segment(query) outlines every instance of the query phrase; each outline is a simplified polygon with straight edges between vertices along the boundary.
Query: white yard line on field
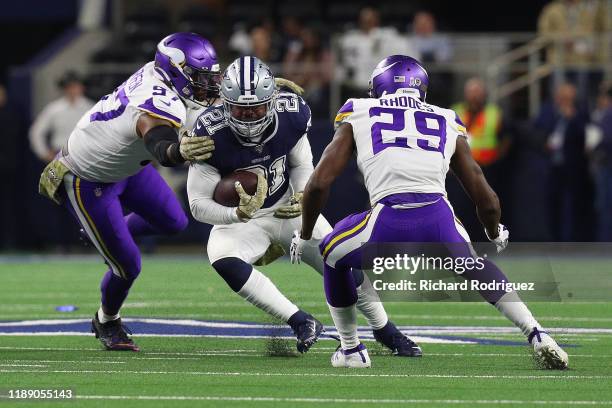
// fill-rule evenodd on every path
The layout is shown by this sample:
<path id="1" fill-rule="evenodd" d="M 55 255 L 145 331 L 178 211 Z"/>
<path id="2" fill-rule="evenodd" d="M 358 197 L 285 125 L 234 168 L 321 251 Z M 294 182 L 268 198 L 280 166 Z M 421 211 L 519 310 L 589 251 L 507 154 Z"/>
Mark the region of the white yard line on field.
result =
<path id="1" fill-rule="evenodd" d="M 127 359 L 119 361 L 124 361 L 136 359 L 147 360 L 186 360 L 209 356 L 234 356 L 238 357 L 243 356 L 267 356 L 266 351 L 261 349 L 212 349 L 208 350 L 189 352 L 160 352 L 144 351 L 138 354 L 145 357 L 127 357 L 114 355 L 113 358 L 118 358 Z M 473 357 L 524 357 L 530 355 L 525 353 L 436 353 L 426 352 L 426 356 L 445 356 L 460 357 L 464 356 Z M 67 348 L 59 347 L 55 348 L 47 347 L 22 347 L 0 346 L 0 350 L 29 351 L 90 351 L 101 352 L 102 348 Z M 581 358 L 612 358 L 612 354 L 569 354 L 570 357 Z M 327 354 L 337 349 L 334 347 L 325 347 L 317 346 L 315 350 L 310 350 L 308 354 Z M 22 361 L 51 362 L 51 360 L 4 360 L 7 361 Z M 147 356 L 170 356 L 168 357 L 146 357 Z M 66 360 L 52 360 L 54 362 L 64 361 Z M 99 360 L 88 360 L 92 362 Z M 171 356 L 181 356 L 179 357 L 169 357 Z"/>
<path id="2" fill-rule="evenodd" d="M 48 367 L 48 365 L 36 364 L 14 364 L 10 363 L 4 364 L 6 363 L 0 363 L 0 367 L 44 367 Z"/>
<path id="3" fill-rule="evenodd" d="M 559 380 L 585 380 L 612 379 L 612 375 L 564 375 L 562 372 L 557 375 L 467 375 L 441 374 L 378 374 L 308 373 L 233 372 L 195 371 L 160 371 L 126 370 L 117 371 L 109 370 L 14 370 L 0 369 L 0 373 L 40 373 L 73 374 L 126 374 L 149 375 L 183 375 L 206 376 L 240 376 L 263 377 L 339 377 L 346 378 L 350 377 L 363 378 L 427 378 L 450 379 L 511 379 L 548 380 L 552 379 Z"/>
<path id="4" fill-rule="evenodd" d="M 13 363 L 27 362 L 36 363 L 81 363 L 104 364 L 126 364 L 126 361 L 117 360 L 119 361 L 99 360 L 40 360 L 34 359 L 30 360 L 26 359 L 10 359 L 5 361 Z M 0 366 L 5 365 L 0 363 Z"/>
<path id="5" fill-rule="evenodd" d="M 247 397 L 219 396 L 152 396 L 96 395 L 76 395 L 76 399 L 93 400 L 153 400 L 176 401 L 198 401 L 273 402 L 313 403 L 316 404 L 325 403 L 348 404 L 395 404 L 452 405 L 463 404 L 494 405 L 561 405 L 565 406 L 572 405 L 595 405 L 599 406 L 604 405 L 612 405 L 612 401 L 582 400 L 496 400 L 444 399 L 386 399 L 364 398 L 328 398 L 284 397 Z"/>

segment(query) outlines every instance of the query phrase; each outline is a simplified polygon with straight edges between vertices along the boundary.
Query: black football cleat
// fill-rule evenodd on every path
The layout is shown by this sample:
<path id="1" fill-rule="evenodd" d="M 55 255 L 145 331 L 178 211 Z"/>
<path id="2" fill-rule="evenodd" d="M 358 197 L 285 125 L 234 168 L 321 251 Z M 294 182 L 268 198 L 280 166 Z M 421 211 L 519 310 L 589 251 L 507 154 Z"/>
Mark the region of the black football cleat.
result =
<path id="1" fill-rule="evenodd" d="M 406 336 L 389 320 L 386 326 L 381 329 L 373 331 L 375 340 L 382 344 L 389 349 L 390 349 L 393 355 L 401 357 L 422 357 L 422 350 L 418 345 Z"/>
<path id="2" fill-rule="evenodd" d="M 132 334 L 128 327 L 122 324 L 121 318 L 105 323 L 100 323 L 97 312 L 92 320 L 91 330 L 104 346 L 106 350 L 115 351 L 132 351 L 139 352 L 139 348 L 127 334 Z"/>
<path id="3" fill-rule="evenodd" d="M 304 322 L 299 325 L 295 331 L 295 334 L 297 338 L 297 349 L 300 353 L 304 353 L 308 351 L 316 342 L 321 334 L 324 330 L 322 323 L 313 317 L 309 315 Z"/>

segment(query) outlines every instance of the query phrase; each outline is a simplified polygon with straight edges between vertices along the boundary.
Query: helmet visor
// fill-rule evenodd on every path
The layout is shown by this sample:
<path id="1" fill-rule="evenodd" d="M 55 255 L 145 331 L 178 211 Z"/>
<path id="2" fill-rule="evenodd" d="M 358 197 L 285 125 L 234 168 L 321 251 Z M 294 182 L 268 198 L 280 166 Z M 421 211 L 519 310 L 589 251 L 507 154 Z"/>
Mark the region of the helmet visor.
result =
<path id="1" fill-rule="evenodd" d="M 186 65 L 183 70 L 188 77 L 194 93 L 194 99 L 201 102 L 210 100 L 211 99 L 215 99 L 219 97 L 220 91 L 221 73 L 219 72 L 194 68 Z"/>

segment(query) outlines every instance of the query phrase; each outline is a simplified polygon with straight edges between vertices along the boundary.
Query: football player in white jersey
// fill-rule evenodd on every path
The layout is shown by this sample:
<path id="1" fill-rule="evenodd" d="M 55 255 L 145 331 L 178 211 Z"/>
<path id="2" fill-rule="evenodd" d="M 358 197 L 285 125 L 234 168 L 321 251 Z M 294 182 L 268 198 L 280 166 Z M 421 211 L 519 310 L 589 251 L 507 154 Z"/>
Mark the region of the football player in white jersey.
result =
<path id="1" fill-rule="evenodd" d="M 369 367 L 371 363 L 366 348 L 357 337 L 355 307 L 357 296 L 351 268 L 362 268 L 362 250 L 364 243 L 405 242 L 446 242 L 454 256 L 473 257 L 468 233 L 456 220 L 452 208 L 446 199 L 445 178 L 450 167 L 476 206 L 477 213 L 490 240 L 496 244 L 498 252 L 507 247 L 509 232 L 500 222 L 501 211 L 499 201 L 470 152 L 465 127 L 453 111 L 425 103 L 428 81 L 427 71 L 414 58 L 395 54 L 382 60 L 373 72 L 370 82 L 370 98 L 348 100 L 336 116 L 337 129 L 333 139 L 324 152 L 305 189 L 303 198 L 302 230 L 292 243 L 292 257 L 299 259 L 302 247 L 310 242 L 314 223 L 325 203 L 331 184 L 342 171 L 354 153 L 371 199 L 372 210 L 349 216 L 337 224 L 320 246 L 325 262 L 324 281 L 328 305 L 341 338 L 341 345 L 332 356 L 333 367 Z M 542 328 L 516 292 L 494 291 L 480 291 L 481 295 L 519 328 L 533 346 L 536 357 L 545 368 L 564 369 L 568 364 L 568 356 Z M 508 281 L 507 277 L 491 262 L 485 261 L 484 269 L 466 271 L 461 276 L 484 283 Z"/>
<path id="2" fill-rule="evenodd" d="M 218 97 L 220 73 L 215 51 L 209 41 L 194 33 L 176 33 L 166 37 L 158 44 L 155 59 L 142 67 L 111 93 L 105 96 L 81 118 L 58 157 L 48 165 L 42 173 L 39 188 L 40 192 L 71 212 L 104 259 L 109 268 L 101 283 L 101 304 L 92 321 L 92 330 L 107 350 L 139 350 L 122 325 L 119 312 L 131 286 L 141 270 L 141 257 L 133 237 L 152 234 L 176 234 L 188 225 L 188 220 L 173 192 L 150 163 L 154 159 L 164 166 L 176 166 L 188 161 L 192 162 L 205 160 L 211 157 L 215 145 L 210 138 L 179 137 L 177 132 L 185 123 L 187 110 L 191 106 L 208 105 Z M 124 207 L 130 211 L 126 216 L 123 212 Z"/>
<path id="3" fill-rule="evenodd" d="M 313 170 L 312 155 L 307 135 L 311 120 L 310 108 L 300 96 L 292 92 L 279 92 L 275 86 L 275 79 L 268 66 L 255 57 L 246 56 L 237 59 L 226 69 L 221 82 L 221 97 L 223 105 L 210 107 L 201 114 L 194 126 L 195 136 L 212 137 L 215 143 L 215 156 L 205 163 L 195 163 L 189 167 L 188 190 L 191 212 L 196 220 L 214 225 L 208 241 L 207 252 L 212 266 L 234 291 L 257 307 L 291 326 L 297 338 L 297 347 L 300 352 L 307 352 L 322 331 L 321 323 L 287 299 L 267 277 L 254 266 L 268 264 L 289 250 L 292 232 L 301 226 L 301 193 Z M 389 319 L 379 299 L 362 296 L 356 304 L 372 328 L 376 338 L 398 356 L 420 356 L 421 349 L 397 329 Z M 253 198 L 238 188 L 241 198 L 238 207 L 225 207 L 213 200 L 215 187 L 221 178 L 238 170 L 248 170 L 261 175 L 257 192 Z M 323 216 L 319 216 L 314 227 L 314 238 L 304 249 L 304 262 L 323 274 L 323 261 L 318 249 L 318 242 L 333 229 Z M 361 271 L 354 271 L 358 292 L 365 277 Z"/>

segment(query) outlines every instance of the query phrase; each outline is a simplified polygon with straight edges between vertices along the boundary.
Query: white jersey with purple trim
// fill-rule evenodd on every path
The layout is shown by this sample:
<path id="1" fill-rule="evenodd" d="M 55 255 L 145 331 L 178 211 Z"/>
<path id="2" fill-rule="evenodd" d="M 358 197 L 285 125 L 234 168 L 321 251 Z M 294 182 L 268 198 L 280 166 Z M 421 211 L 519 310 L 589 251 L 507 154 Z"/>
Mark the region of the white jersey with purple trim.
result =
<path id="1" fill-rule="evenodd" d="M 423 103 L 412 93 L 400 90 L 396 93 L 377 98 L 349 99 L 338 112 L 335 121 L 336 127 L 343 123 L 351 123 L 357 152 L 357 164 L 363 175 L 372 205 L 384 198 L 393 194 L 406 193 L 435 193 L 446 195 L 445 180 L 451 158 L 455 150 L 457 137 L 462 136 L 467 137 L 466 129 L 454 111 Z"/>
<path id="2" fill-rule="evenodd" d="M 174 126 L 178 128 L 184 125 L 186 116 L 186 106 L 174 91 L 162 81 L 161 76 L 154 71 L 154 62 L 149 62 L 131 76 L 112 93 L 105 96 L 87 112 L 82 117 L 69 137 L 67 149 L 64 153 L 64 161 L 74 174 L 86 180 L 102 182 L 115 182 L 126 178 L 136 173 L 153 159 L 147 150 L 141 137 L 137 135 L 136 124 L 139 116 L 144 113 L 169 121 Z"/>

